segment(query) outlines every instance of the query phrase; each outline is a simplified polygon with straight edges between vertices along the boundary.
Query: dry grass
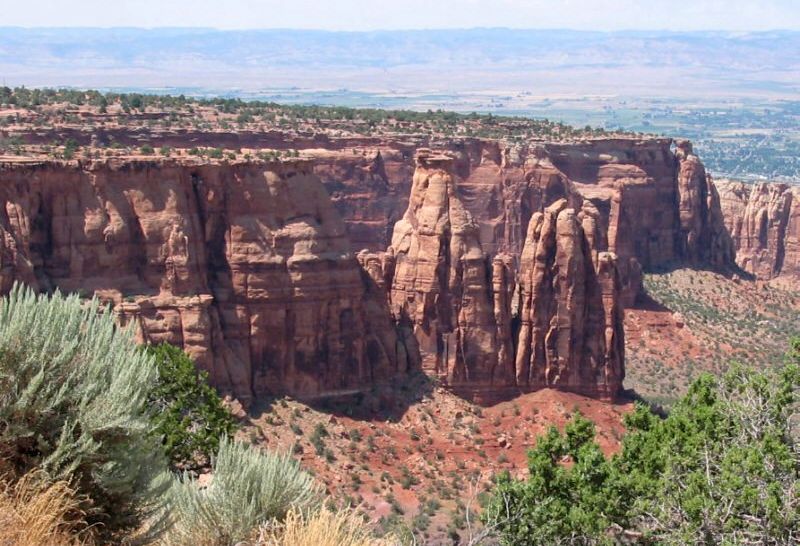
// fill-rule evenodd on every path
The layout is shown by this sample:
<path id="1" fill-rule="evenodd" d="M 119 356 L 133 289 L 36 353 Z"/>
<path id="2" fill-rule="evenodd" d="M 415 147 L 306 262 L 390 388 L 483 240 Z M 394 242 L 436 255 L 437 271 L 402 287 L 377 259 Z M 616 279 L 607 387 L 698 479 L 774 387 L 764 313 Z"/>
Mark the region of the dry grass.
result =
<path id="1" fill-rule="evenodd" d="M 346 510 L 334 512 L 327 509 L 322 509 L 308 516 L 296 511 L 292 511 L 288 514 L 284 524 L 263 530 L 259 539 L 255 544 L 267 546 L 395 546 L 401 543 L 393 537 L 375 538 L 371 529 L 357 513 Z"/>
<path id="2" fill-rule="evenodd" d="M 73 489 L 65 482 L 47 483 L 40 474 L 34 472 L 24 476 L 13 484 L 0 480 L 0 545 L 5 546 L 87 546 L 92 543 L 91 538 L 85 528 L 80 532 L 81 523 L 74 520 L 75 514 L 79 514 L 79 502 Z"/>

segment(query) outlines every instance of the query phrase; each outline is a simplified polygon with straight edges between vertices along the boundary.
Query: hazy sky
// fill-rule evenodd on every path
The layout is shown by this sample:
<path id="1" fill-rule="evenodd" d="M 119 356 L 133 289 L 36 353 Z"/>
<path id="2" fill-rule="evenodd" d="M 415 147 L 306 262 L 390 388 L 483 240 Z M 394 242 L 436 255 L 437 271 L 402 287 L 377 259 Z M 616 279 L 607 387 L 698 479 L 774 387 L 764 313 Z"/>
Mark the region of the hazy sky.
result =
<path id="1" fill-rule="evenodd" d="M 600 30 L 646 29 L 700 30 L 705 29 L 749 30 L 782 29 L 800 29 L 800 0 L 388 0 L 69 0 L 35 0 L 31 2 L 0 0 L 0 26 L 199 26 L 231 29 L 252 28 L 298 28 L 348 30 L 490 27 L 595 29 Z"/>

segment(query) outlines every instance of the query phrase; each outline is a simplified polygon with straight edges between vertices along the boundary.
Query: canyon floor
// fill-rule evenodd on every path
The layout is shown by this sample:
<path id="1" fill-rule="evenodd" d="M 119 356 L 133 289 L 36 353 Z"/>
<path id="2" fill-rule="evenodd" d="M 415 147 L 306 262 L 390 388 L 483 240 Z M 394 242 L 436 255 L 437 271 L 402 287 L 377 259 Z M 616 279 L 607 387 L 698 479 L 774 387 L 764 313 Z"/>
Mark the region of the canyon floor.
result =
<path id="1" fill-rule="evenodd" d="M 646 295 L 640 298 L 636 306 L 625 311 L 626 355 L 626 387 L 652 402 L 668 405 L 684 393 L 689 383 L 701 372 L 721 373 L 732 362 L 750 365 L 759 368 L 781 362 L 788 346 L 789 339 L 800 334 L 800 286 L 789 282 L 748 280 L 738 276 L 726 276 L 716 272 L 683 268 L 668 272 L 645 274 Z"/>
<path id="2" fill-rule="evenodd" d="M 278 399 L 250 412 L 240 433 L 242 438 L 274 450 L 293 452 L 303 466 L 317 475 L 332 497 L 361 508 L 382 529 L 413 533 L 419 544 L 451 544 L 457 535 L 468 541 L 482 529 L 478 517 L 495 475 L 505 469 L 517 477 L 527 473 L 527 451 L 535 445 L 536 437 L 553 425 L 561 428 L 577 411 L 596 423 L 598 440 L 605 451 L 610 454 L 617 449 L 624 429 L 621 418 L 634 407 L 632 401 L 611 404 L 574 394 L 545 389 L 487 407 L 473 405 L 418 375 L 399 387 L 378 390 L 357 400 L 331 402 L 317 406 L 286 398 Z M 377 407 L 394 409 L 378 411 Z"/>

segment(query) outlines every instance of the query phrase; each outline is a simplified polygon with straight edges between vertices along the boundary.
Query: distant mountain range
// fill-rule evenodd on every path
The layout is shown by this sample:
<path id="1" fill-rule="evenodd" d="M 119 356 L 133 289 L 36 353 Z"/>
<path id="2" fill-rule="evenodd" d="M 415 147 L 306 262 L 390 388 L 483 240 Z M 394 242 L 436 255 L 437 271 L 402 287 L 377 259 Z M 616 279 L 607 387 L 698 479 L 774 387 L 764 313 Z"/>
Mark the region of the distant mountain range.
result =
<path id="1" fill-rule="evenodd" d="M 510 92 L 631 95 L 708 94 L 795 96 L 800 92 L 800 31 L 752 32 L 662 32 L 651 31 L 603 32 L 491 29 L 357 32 L 285 30 L 224 31 L 210 29 L 66 28 L 31 29 L 0 27 L 0 79 L 8 85 L 146 88 L 180 88 L 253 91 L 278 88 L 341 89 L 365 91 L 438 92 L 449 93 L 506 90 Z"/>

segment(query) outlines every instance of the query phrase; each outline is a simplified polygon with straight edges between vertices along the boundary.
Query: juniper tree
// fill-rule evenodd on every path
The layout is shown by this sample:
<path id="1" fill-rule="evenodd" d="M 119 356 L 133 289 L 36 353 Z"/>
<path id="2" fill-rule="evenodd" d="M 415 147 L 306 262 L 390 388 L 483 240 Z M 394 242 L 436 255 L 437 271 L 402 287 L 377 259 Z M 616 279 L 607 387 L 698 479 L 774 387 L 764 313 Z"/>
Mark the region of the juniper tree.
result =
<path id="1" fill-rule="evenodd" d="M 208 376 L 206 372 L 198 371 L 189 356 L 177 347 L 165 343 L 155 346 L 147 346 L 143 349 L 156 360 L 158 371 L 158 380 L 148 396 L 156 432 L 161 439 L 167 456 L 174 467 L 186 469 L 205 465 L 217 451 L 222 437 L 230 437 L 236 429 L 234 419 L 224 406 L 218 394 L 207 382 Z"/>
<path id="2" fill-rule="evenodd" d="M 664 420 L 640 404 L 625 420 L 627 431 L 619 454 L 607 460 L 593 439 L 593 428 L 584 418 L 576 417 L 561 434 L 553 427 L 529 454 L 528 464 L 530 475 L 526 480 L 513 480 L 506 474 L 499 478 L 493 501 L 484 515 L 488 524 L 497 529 L 504 544 L 577 544 L 652 543 L 672 545 L 695 544 L 797 544 L 800 539 L 800 446 L 798 442 L 798 389 L 800 385 L 800 342 L 794 340 L 788 363 L 778 369 L 758 372 L 735 364 L 721 378 L 706 374 L 698 378 Z"/>

